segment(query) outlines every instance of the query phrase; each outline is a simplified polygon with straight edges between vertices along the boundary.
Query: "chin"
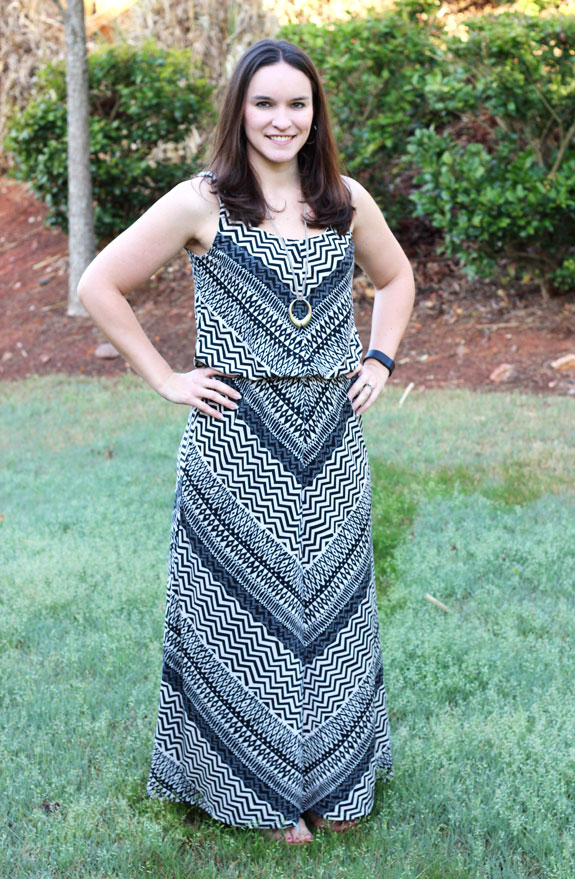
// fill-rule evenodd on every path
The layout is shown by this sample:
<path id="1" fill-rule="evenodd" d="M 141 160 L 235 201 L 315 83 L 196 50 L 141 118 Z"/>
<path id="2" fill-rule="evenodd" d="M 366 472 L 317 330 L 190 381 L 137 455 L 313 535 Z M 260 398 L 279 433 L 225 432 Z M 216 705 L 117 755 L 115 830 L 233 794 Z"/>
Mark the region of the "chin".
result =
<path id="1" fill-rule="evenodd" d="M 273 164 L 281 164 L 293 161 L 297 156 L 303 144 L 300 137 L 288 145 L 282 146 L 272 144 L 266 137 L 264 140 L 257 143 L 254 141 L 249 142 L 254 156 L 258 155 L 264 160 Z"/>
<path id="2" fill-rule="evenodd" d="M 302 145 L 299 140 L 293 142 L 288 145 L 277 145 L 267 142 L 261 152 L 273 161 L 281 161 L 292 158 L 298 153 Z"/>

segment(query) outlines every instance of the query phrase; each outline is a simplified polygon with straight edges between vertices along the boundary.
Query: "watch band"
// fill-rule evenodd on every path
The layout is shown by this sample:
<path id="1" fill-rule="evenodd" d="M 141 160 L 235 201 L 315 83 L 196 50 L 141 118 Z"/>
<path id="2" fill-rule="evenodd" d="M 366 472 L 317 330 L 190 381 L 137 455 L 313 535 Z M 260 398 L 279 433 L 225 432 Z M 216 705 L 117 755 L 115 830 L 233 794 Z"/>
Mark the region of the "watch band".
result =
<path id="1" fill-rule="evenodd" d="M 393 372 L 395 368 L 395 363 L 393 359 L 389 357 L 384 353 L 376 349 L 369 349 L 364 358 L 364 361 L 370 358 L 376 359 L 388 369 L 390 377 Z"/>

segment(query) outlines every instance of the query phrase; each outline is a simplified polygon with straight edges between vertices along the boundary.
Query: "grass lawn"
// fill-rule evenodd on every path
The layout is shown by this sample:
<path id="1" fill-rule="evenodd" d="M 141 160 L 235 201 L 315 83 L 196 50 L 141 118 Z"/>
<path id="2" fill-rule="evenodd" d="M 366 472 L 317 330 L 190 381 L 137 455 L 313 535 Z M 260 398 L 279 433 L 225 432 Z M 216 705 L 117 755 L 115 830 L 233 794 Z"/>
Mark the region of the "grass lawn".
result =
<path id="1" fill-rule="evenodd" d="M 156 397 L 135 377 L 111 380 L 47 377 L 2 386 L 3 459 L 1 545 L 0 692 L 0 876 L 25 879 L 184 879 L 273 879 L 368 879 L 573 879 L 575 859 L 575 613 L 575 400 L 464 392 L 413 392 L 399 409 L 399 393 L 392 389 L 363 417 L 373 480 L 373 518 L 382 639 L 396 771 L 394 780 L 379 784 L 373 815 L 347 836 L 318 833 L 312 845 L 293 850 L 265 841 L 257 831 L 222 826 L 191 806 L 148 800 L 145 793 L 159 693 L 166 577 L 176 452 L 188 412 Z M 447 605 L 448 614 L 424 598 L 426 592 Z"/>

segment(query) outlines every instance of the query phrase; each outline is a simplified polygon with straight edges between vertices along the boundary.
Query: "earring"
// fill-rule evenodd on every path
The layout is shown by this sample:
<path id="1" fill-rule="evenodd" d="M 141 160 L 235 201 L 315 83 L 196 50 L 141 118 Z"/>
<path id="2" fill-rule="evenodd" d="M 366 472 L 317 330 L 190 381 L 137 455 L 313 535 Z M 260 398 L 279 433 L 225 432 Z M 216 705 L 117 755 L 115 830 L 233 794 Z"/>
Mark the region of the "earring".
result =
<path id="1" fill-rule="evenodd" d="M 317 126 L 315 123 L 312 125 L 312 129 L 315 135 L 314 140 L 310 141 L 309 139 L 307 140 L 305 145 L 313 145 L 316 143 L 317 139 Z"/>

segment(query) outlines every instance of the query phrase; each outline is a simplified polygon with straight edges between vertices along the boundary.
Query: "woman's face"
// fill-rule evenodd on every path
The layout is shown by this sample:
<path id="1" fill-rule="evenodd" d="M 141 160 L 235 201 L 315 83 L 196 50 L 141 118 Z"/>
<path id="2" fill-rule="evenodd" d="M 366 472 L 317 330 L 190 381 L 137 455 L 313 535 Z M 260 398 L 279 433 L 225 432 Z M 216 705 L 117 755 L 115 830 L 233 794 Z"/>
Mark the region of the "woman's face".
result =
<path id="1" fill-rule="evenodd" d="M 311 82 L 303 72 L 284 62 L 262 67 L 253 76 L 248 86 L 244 108 L 244 128 L 248 144 L 248 157 L 252 163 L 263 161 L 279 165 L 293 161 L 308 138 L 313 120 L 313 102 Z"/>

